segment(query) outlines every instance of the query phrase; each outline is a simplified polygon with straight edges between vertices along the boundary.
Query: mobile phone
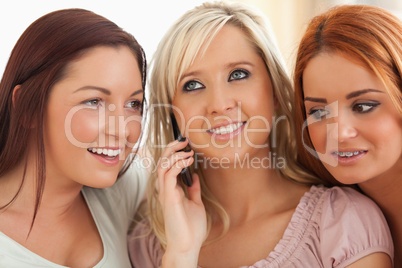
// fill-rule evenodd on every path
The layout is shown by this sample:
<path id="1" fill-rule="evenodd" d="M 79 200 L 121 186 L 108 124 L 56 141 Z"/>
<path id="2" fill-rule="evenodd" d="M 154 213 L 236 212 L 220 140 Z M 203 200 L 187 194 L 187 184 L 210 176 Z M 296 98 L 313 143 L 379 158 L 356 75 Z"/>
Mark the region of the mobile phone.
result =
<path id="1" fill-rule="evenodd" d="M 182 136 L 180 131 L 175 117 L 172 111 L 170 114 L 171 123 L 172 125 L 174 138 L 175 140 L 184 141 L 185 138 Z M 181 177 L 181 179 L 186 186 L 190 187 L 192 184 L 193 183 L 191 173 L 189 169 L 189 167 L 184 167 L 178 176 Z M 186 151 L 191 150 L 190 146 L 188 145 L 183 149 L 179 151 Z"/>

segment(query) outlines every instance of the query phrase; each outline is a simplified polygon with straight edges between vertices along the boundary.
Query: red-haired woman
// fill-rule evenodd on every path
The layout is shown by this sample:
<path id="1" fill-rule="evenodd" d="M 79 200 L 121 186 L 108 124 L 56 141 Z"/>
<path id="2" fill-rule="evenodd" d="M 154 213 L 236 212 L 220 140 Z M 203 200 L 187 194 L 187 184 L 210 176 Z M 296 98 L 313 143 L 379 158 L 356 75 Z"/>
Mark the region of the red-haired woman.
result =
<path id="1" fill-rule="evenodd" d="M 357 184 L 360 189 L 374 200 L 384 212 L 391 230 L 395 246 L 395 267 L 402 267 L 402 215 L 400 211 L 402 204 L 401 192 L 402 188 L 402 97 L 401 93 L 402 83 L 402 22 L 389 12 L 377 7 L 358 5 L 346 5 L 333 8 L 314 18 L 308 26 L 298 50 L 294 81 L 296 93 L 296 106 L 295 113 L 297 125 L 299 161 L 324 180 L 331 181 L 336 180 L 344 184 Z"/>

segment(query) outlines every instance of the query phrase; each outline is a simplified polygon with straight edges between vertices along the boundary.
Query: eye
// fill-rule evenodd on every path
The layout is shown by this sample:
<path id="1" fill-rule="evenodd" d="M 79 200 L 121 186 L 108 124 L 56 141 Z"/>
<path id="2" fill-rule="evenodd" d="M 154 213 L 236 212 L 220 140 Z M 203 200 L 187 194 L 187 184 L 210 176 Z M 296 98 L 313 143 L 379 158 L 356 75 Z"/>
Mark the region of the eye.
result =
<path id="1" fill-rule="evenodd" d="M 101 99 L 92 99 L 90 100 L 84 101 L 83 104 L 85 104 L 89 106 L 97 107 L 100 106 L 101 102 Z"/>
<path id="2" fill-rule="evenodd" d="M 229 79 L 228 81 L 239 80 L 247 78 L 249 76 L 249 72 L 245 70 L 241 69 L 236 69 L 238 70 L 235 70 L 230 74 Z"/>
<path id="3" fill-rule="evenodd" d="M 352 110 L 358 113 L 366 113 L 370 112 L 376 107 L 381 104 L 377 102 L 373 103 L 358 103 L 353 105 Z"/>
<path id="4" fill-rule="evenodd" d="M 129 102 L 126 104 L 127 109 L 128 108 L 132 108 L 130 109 L 141 111 L 142 107 L 142 101 L 137 100 L 134 100 Z"/>
<path id="5" fill-rule="evenodd" d="M 312 115 L 317 120 L 321 120 L 323 117 L 328 115 L 329 113 L 329 111 L 322 109 L 311 109 L 308 114 L 311 116 Z"/>
<path id="6" fill-rule="evenodd" d="M 189 80 L 191 81 L 186 82 L 183 87 L 183 91 L 190 91 L 202 89 L 204 88 L 204 85 L 199 82 L 194 80 Z"/>

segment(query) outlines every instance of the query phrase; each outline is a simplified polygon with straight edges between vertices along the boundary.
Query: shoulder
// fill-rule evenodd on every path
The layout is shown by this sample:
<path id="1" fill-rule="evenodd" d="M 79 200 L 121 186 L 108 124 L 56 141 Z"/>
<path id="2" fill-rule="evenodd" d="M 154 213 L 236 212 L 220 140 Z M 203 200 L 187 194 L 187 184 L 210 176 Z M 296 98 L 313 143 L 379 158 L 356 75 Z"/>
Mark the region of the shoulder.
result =
<path id="1" fill-rule="evenodd" d="M 391 235 L 386 220 L 378 206 L 369 198 L 349 187 L 334 187 L 330 188 L 326 188 L 321 198 L 320 216 L 318 220 L 320 228 L 320 236 L 323 255 L 327 260 L 333 260 L 331 265 L 336 266 L 342 263 L 344 267 L 363 257 L 376 252 L 383 252 L 393 257 L 393 245 Z"/>
<path id="2" fill-rule="evenodd" d="M 341 224 L 342 222 L 349 223 L 361 223 L 364 228 L 372 228 L 379 225 L 387 226 L 386 221 L 380 208 L 368 197 L 349 187 L 333 187 L 331 188 L 324 188 L 325 190 L 321 198 L 321 223 L 325 226 L 331 225 L 335 222 Z"/>
<path id="3" fill-rule="evenodd" d="M 152 232 L 147 220 L 143 220 L 136 225 L 132 233 L 128 237 L 128 245 L 130 257 L 132 263 L 134 267 L 159 267 L 162 262 L 163 250 L 156 235 Z"/>

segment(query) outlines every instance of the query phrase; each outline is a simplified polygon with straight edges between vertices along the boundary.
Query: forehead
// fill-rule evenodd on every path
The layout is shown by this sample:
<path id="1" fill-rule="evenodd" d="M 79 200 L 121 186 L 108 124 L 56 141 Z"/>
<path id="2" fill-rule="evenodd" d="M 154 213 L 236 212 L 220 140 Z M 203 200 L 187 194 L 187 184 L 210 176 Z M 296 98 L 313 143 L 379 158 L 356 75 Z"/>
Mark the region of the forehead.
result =
<path id="1" fill-rule="evenodd" d="M 205 41 L 200 50 L 195 57 L 191 65 L 192 66 L 197 66 L 198 64 L 202 64 L 206 57 L 213 57 L 220 61 L 224 60 L 227 61 L 236 61 L 237 59 L 244 58 L 245 55 L 250 55 L 252 54 L 257 55 L 256 50 L 253 44 L 249 38 L 243 30 L 236 26 L 230 24 L 226 24 L 215 34 L 211 40 Z"/>
<path id="2" fill-rule="evenodd" d="M 303 73 L 303 89 L 305 93 L 326 94 L 332 94 L 336 95 L 351 91 L 363 89 L 383 87 L 380 81 L 373 72 L 360 61 L 358 59 L 351 57 L 346 57 L 344 54 L 323 52 L 311 59 L 307 65 Z"/>

